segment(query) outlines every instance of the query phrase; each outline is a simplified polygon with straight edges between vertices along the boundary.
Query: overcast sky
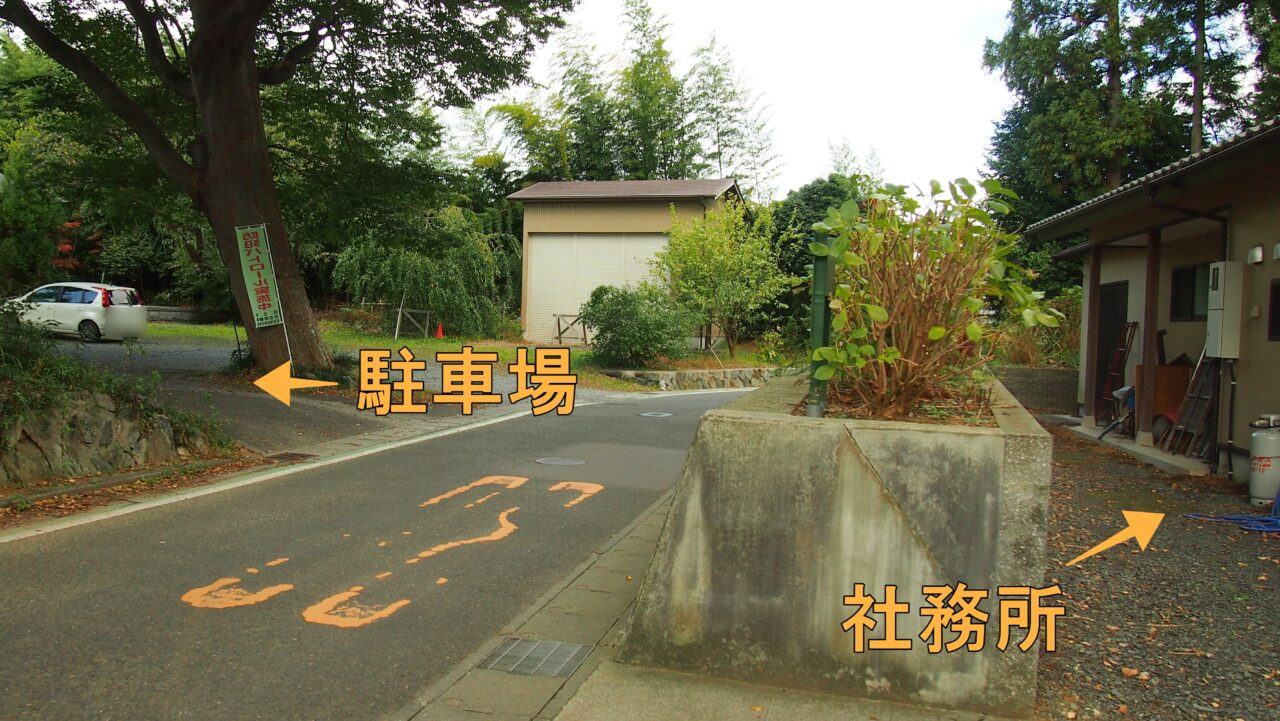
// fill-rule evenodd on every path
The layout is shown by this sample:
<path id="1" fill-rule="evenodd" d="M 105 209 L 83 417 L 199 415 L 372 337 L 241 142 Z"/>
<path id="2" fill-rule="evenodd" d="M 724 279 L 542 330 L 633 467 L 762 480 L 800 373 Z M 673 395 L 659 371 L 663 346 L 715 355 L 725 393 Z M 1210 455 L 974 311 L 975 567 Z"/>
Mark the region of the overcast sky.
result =
<path id="1" fill-rule="evenodd" d="M 983 40 L 1003 34 L 1009 0 L 892 0 L 888 2 L 837 0 L 649 0 L 654 10 L 668 19 L 669 47 L 681 72 L 687 69 L 693 51 L 714 33 L 720 45 L 732 52 L 741 75 L 772 109 L 774 147 L 783 162 L 776 183 L 779 196 L 831 170 L 829 144 L 846 140 L 859 156 L 874 148 L 888 182 L 926 184 L 931 178 L 975 177 L 982 168 L 993 125 L 1011 100 L 1000 79 L 983 71 L 982 61 Z M 569 22 L 591 35 L 602 50 L 617 51 L 625 35 L 622 0 L 582 0 Z M 554 43 L 540 50 L 533 68 L 534 80 L 547 82 Z"/>

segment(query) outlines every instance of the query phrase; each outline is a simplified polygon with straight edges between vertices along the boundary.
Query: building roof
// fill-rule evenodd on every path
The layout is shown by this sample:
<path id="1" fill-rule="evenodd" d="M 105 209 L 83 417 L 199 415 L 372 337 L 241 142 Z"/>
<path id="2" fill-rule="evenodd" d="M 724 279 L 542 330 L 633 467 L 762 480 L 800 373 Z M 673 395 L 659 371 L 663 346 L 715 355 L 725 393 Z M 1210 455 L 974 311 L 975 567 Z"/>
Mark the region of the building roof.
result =
<path id="1" fill-rule="evenodd" d="M 712 179 L 708 180 L 647 180 L 539 182 L 507 196 L 510 200 L 527 201 L 610 200 L 677 199 L 683 198 L 702 199 L 719 197 L 731 189 L 736 189 L 736 181 L 732 179 Z"/>
<path id="2" fill-rule="evenodd" d="M 1252 152 L 1264 143 L 1280 139 L 1280 116 L 1254 126 L 1216 145 L 1211 146 L 1082 203 L 1031 225 L 1025 230 L 1028 234 L 1052 238 L 1061 237 L 1083 229 L 1088 217 L 1130 199 L 1146 196 L 1149 189 L 1158 183 L 1167 184 L 1181 180 L 1233 158 Z"/>

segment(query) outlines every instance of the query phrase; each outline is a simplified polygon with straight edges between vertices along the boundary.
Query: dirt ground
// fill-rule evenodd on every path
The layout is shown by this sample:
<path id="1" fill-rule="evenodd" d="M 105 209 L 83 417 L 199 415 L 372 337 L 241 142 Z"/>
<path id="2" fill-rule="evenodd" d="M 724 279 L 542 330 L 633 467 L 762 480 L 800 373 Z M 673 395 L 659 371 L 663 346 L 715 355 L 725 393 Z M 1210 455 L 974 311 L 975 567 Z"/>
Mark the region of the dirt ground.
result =
<path id="1" fill-rule="evenodd" d="M 1058 623 L 1058 651 L 1041 655 L 1038 693 L 1040 719 L 1280 720 L 1280 535 L 1241 531 L 1237 526 L 1185 518 L 1186 513 L 1246 514 L 1260 511 L 1246 505 L 1247 462 L 1240 463 L 1235 484 L 1222 477 L 1190 478 L 1171 476 L 1077 436 L 1062 426 L 1051 426 L 1055 441 L 1047 583 L 1060 583 L 1067 612 Z M 1065 563 L 1125 527 L 1121 510 L 1164 512 L 1166 516 L 1145 553 L 1132 541 L 1066 568 Z"/>

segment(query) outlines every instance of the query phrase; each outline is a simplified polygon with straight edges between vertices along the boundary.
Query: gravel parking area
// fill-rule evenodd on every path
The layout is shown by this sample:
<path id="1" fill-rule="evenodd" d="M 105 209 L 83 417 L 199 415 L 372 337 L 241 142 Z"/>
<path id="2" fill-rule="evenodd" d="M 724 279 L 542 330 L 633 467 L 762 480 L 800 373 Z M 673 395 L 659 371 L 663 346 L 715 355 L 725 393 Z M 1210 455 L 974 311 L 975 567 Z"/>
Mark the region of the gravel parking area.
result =
<path id="1" fill-rule="evenodd" d="M 1258 512 L 1245 504 L 1246 461 L 1235 485 L 1221 477 L 1177 478 L 1135 462 L 1117 452 L 1082 439 L 1063 427 L 1050 427 L 1056 441 L 1047 581 L 1061 584 L 1067 611 L 1058 624 L 1059 651 L 1040 655 L 1039 714 L 1041 719 L 1280 720 L 1280 534 L 1244 532 L 1233 525 L 1203 522 L 1183 517 L 1188 512 L 1235 514 Z M 1146 553 L 1131 541 L 1068 568 L 1063 564 L 1125 527 L 1122 509 L 1167 513 Z"/>

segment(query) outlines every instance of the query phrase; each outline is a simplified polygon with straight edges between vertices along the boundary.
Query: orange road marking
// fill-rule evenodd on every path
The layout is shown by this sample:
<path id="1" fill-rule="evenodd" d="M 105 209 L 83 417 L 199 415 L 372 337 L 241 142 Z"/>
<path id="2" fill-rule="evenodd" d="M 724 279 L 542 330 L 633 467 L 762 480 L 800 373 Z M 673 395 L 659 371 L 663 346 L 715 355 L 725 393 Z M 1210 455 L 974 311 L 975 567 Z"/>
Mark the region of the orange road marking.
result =
<path id="1" fill-rule="evenodd" d="M 500 494 L 500 491 L 495 491 L 471 503 L 466 504 L 465 508 L 471 508 L 481 504 L 495 496 Z"/>
<path id="2" fill-rule="evenodd" d="M 488 476 L 471 483 L 461 486 L 423 502 L 420 507 L 425 508 L 483 485 L 502 485 L 509 489 L 514 489 L 524 484 L 528 479 L 523 477 L 505 476 Z"/>
<path id="3" fill-rule="evenodd" d="M 182 596 L 181 600 L 196 608 L 225 609 L 257 604 L 294 588 L 293 584 L 278 584 L 256 592 L 233 586 L 241 581 L 237 578 L 222 578 L 211 584 L 190 590 Z"/>
<path id="4" fill-rule="evenodd" d="M 509 516 L 520 508 L 512 507 L 500 513 L 498 517 L 499 528 L 489 534 L 468 539 L 443 543 L 419 553 L 415 559 L 409 559 L 406 563 L 415 563 L 420 559 L 427 558 L 452 549 L 471 544 L 497 541 L 507 537 L 518 530 L 517 526 L 509 520 Z"/>
<path id="5" fill-rule="evenodd" d="M 596 483 L 564 481 L 551 486 L 548 490 L 552 492 L 563 490 L 572 490 L 577 491 L 581 494 L 576 498 L 564 504 L 563 508 L 570 508 L 580 503 L 603 490 L 604 486 Z"/>
<path id="6" fill-rule="evenodd" d="M 448 579 L 443 577 L 439 577 L 436 581 L 437 585 L 443 585 L 447 583 Z"/>
<path id="7" fill-rule="evenodd" d="M 343 628 L 355 628 L 364 626 L 389 616 L 410 603 L 409 599 L 403 599 L 382 607 L 362 605 L 351 601 L 364 590 L 362 586 L 354 586 L 348 591 L 333 595 L 306 609 L 303 613 L 304 621 Z"/>
<path id="8" fill-rule="evenodd" d="M 384 540 L 377 542 L 377 547 L 384 547 L 388 545 L 388 542 Z"/>
<path id="9" fill-rule="evenodd" d="M 388 571 L 375 575 L 376 580 L 382 580 L 392 575 L 392 572 Z"/>
<path id="10" fill-rule="evenodd" d="M 268 562 L 264 565 L 271 567 L 277 566 L 282 564 L 288 561 L 290 559 L 287 557 L 282 557 Z"/>
<path id="11" fill-rule="evenodd" d="M 259 573 L 258 569 L 250 567 L 252 568 L 246 568 L 246 572 L 251 574 L 255 574 Z"/>
<path id="12" fill-rule="evenodd" d="M 405 530 L 407 531 L 403 531 L 402 534 L 404 536 L 409 536 L 413 534 L 411 533 L 413 532 Z"/>
<path id="13" fill-rule="evenodd" d="M 346 533 L 342 534 L 343 539 L 344 538 L 350 538 L 351 536 L 351 534 L 349 533 Z"/>

